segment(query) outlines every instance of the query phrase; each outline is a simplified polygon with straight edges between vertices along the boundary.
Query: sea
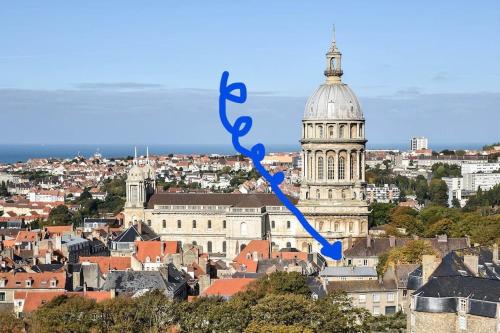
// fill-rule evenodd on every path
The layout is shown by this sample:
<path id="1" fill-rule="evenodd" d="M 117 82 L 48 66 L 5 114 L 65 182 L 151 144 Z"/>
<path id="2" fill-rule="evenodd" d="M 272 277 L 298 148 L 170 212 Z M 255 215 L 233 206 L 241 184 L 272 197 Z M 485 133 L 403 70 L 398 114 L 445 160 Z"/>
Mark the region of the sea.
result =
<path id="1" fill-rule="evenodd" d="M 32 158 L 72 158 L 79 156 L 90 157 L 97 153 L 101 154 L 104 158 L 116 158 L 129 156 L 133 156 L 135 145 L 131 144 L 0 144 L 0 163 L 7 163 L 24 162 Z M 149 146 L 150 155 L 185 154 L 219 154 L 224 155 L 237 154 L 231 145 L 223 145 L 197 144 L 195 145 L 153 144 Z M 485 144 L 479 143 L 465 143 L 463 144 L 440 144 L 432 145 L 432 149 L 438 151 L 446 149 L 479 149 Z M 266 152 L 295 152 L 300 150 L 299 144 L 270 144 L 266 146 Z M 387 144 L 368 144 L 367 149 L 383 149 L 408 150 L 408 143 L 389 143 Z M 139 155 L 145 155 L 146 151 L 146 145 L 137 146 Z"/>

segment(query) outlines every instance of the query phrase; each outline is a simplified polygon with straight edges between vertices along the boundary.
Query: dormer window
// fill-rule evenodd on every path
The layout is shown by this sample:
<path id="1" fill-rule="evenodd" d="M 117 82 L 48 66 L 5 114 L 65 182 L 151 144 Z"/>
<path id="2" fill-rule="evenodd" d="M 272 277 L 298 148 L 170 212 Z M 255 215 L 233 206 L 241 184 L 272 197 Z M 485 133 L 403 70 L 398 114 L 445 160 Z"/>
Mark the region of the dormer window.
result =
<path id="1" fill-rule="evenodd" d="M 55 279 L 51 279 L 50 282 L 50 287 L 53 288 L 57 287 L 57 280 Z"/>
<path id="2" fill-rule="evenodd" d="M 27 279 L 25 282 L 25 286 L 28 288 L 30 288 L 32 285 L 32 281 L 31 279 Z"/>
<path id="3" fill-rule="evenodd" d="M 157 256 L 156 258 L 156 262 L 159 263 L 161 262 L 161 260 L 160 256 Z"/>
<path id="4" fill-rule="evenodd" d="M 149 256 L 148 255 L 145 259 L 145 262 L 149 263 L 151 261 Z"/>

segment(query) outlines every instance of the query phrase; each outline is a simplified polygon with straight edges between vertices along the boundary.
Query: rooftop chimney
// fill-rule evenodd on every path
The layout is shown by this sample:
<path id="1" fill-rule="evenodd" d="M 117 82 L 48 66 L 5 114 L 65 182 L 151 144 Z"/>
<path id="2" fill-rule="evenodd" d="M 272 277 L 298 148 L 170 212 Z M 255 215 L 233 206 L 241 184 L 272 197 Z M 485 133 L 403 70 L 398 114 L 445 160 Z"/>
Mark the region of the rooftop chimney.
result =
<path id="1" fill-rule="evenodd" d="M 435 270 L 442 260 L 434 255 L 423 255 L 422 258 L 422 283 L 425 284 L 427 283 L 429 278 Z"/>
<path id="2" fill-rule="evenodd" d="M 396 240 L 395 236 L 390 236 L 389 239 L 389 244 L 392 249 L 395 245 Z"/>
<path id="3" fill-rule="evenodd" d="M 469 270 L 476 276 L 478 275 L 478 271 L 479 257 L 476 255 L 464 255 L 464 263 Z"/>
<path id="4" fill-rule="evenodd" d="M 252 257 L 253 261 L 256 261 L 256 263 L 259 259 L 259 255 L 257 251 L 255 251 L 252 253 Z"/>
<path id="5" fill-rule="evenodd" d="M 371 246 L 371 236 L 368 234 L 366 238 L 366 244 L 367 248 L 370 248 Z"/>
<path id="6" fill-rule="evenodd" d="M 500 265 L 498 249 L 498 245 L 496 242 L 493 246 L 492 253 L 492 258 L 493 264 L 498 265 Z"/>
<path id="7" fill-rule="evenodd" d="M 142 237 L 142 221 L 138 221 L 137 226 L 137 231 L 140 237 L 141 235 Z"/>

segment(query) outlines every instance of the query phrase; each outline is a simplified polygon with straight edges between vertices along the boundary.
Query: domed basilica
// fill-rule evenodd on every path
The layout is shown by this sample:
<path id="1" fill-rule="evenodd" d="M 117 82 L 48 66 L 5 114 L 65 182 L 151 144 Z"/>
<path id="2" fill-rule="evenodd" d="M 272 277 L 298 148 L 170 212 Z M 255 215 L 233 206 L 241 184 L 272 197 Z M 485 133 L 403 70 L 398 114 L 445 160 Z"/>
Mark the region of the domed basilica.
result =
<path id="1" fill-rule="evenodd" d="M 325 81 L 312 95 L 307 102 L 302 122 L 301 154 L 302 162 L 302 179 L 299 198 L 295 203 L 311 224 L 329 241 L 342 240 L 345 249 L 351 238 L 367 236 L 369 210 L 365 198 L 365 120 L 359 103 L 354 93 L 342 80 L 341 54 L 334 39 L 326 55 Z M 127 178 L 127 198 L 125 206 L 125 224 L 141 222 L 146 223 L 164 240 L 172 240 L 200 245 L 208 253 L 219 254 L 231 259 L 252 239 L 269 239 L 275 248 L 293 247 L 306 252 L 319 252 L 321 246 L 306 232 L 295 218 L 273 194 L 221 194 L 167 193 L 155 192 L 155 173 L 149 163 L 142 167 L 134 163 Z"/>

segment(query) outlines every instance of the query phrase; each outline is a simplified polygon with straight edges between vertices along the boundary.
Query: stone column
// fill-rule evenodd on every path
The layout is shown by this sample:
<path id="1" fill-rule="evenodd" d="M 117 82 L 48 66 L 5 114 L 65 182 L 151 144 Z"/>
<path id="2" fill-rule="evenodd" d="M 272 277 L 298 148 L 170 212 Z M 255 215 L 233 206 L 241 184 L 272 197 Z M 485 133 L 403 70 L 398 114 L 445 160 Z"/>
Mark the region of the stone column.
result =
<path id="1" fill-rule="evenodd" d="M 355 175 L 356 173 L 356 180 L 359 180 L 360 178 L 360 152 L 361 151 L 357 150 L 356 155 L 356 170 Z"/>
<path id="2" fill-rule="evenodd" d="M 334 181 L 338 181 L 338 151 L 335 151 L 334 154 Z"/>
<path id="3" fill-rule="evenodd" d="M 365 154 L 364 150 L 361 154 L 362 172 L 362 181 L 365 181 Z"/>

